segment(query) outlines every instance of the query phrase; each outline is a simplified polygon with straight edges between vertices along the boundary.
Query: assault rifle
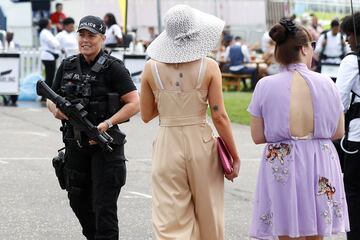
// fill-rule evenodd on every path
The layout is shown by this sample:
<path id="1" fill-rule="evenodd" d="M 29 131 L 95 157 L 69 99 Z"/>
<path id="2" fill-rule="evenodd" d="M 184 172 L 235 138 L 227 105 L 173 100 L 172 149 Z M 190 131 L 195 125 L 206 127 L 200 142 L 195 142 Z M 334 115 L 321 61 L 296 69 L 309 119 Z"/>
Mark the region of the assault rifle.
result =
<path id="1" fill-rule="evenodd" d="M 59 108 L 69 119 L 70 124 L 76 129 L 80 131 L 85 133 L 90 140 L 96 141 L 103 150 L 110 152 L 113 150 L 110 144 L 113 140 L 111 136 L 105 132 L 101 132 L 86 118 L 87 112 L 85 110 L 83 105 L 79 103 L 73 104 L 69 101 L 55 93 L 43 80 L 39 80 L 36 85 L 36 90 L 38 95 L 46 98 L 50 100 L 56 104 L 57 108 Z"/>

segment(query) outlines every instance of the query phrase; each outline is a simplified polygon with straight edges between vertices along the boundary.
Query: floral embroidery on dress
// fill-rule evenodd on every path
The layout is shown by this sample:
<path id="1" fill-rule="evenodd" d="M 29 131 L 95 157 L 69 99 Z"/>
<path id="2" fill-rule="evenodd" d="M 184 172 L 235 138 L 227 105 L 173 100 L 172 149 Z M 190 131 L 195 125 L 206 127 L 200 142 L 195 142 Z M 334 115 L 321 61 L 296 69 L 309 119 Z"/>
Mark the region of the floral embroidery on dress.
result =
<path id="1" fill-rule="evenodd" d="M 329 155 L 332 160 L 335 160 L 335 156 L 334 156 L 333 152 L 330 147 L 329 144 L 320 143 L 321 148 L 323 151 L 327 151 Z"/>
<path id="2" fill-rule="evenodd" d="M 275 180 L 282 183 L 285 183 L 288 178 L 289 174 L 289 167 L 288 169 L 289 162 L 289 158 L 287 162 L 285 158 L 285 157 L 291 154 L 292 145 L 284 143 L 280 143 L 278 144 L 269 144 L 267 147 L 266 159 L 268 163 L 270 163 Z M 277 159 L 279 161 L 274 161 Z"/>
<path id="3" fill-rule="evenodd" d="M 321 214 L 323 218 L 324 217 L 325 218 L 325 222 L 328 224 L 331 224 L 332 223 L 330 211 L 328 210 L 323 210 Z"/>
<path id="4" fill-rule="evenodd" d="M 336 217 L 341 218 L 343 215 L 342 210 L 342 206 L 340 202 L 334 201 L 333 202 L 333 209 Z"/>
<path id="5" fill-rule="evenodd" d="M 343 216 L 343 210 L 341 202 L 337 201 L 334 200 L 333 197 L 336 192 L 336 191 L 335 187 L 333 187 L 328 179 L 324 177 L 319 177 L 318 186 L 318 190 L 317 194 L 318 196 L 322 195 L 326 195 L 327 197 L 327 202 L 328 208 L 322 211 L 321 215 L 323 216 L 327 224 L 331 224 L 332 222 L 333 217 L 342 218 Z"/>
<path id="6" fill-rule="evenodd" d="M 319 177 L 318 184 L 318 191 L 317 195 L 327 194 L 326 195 L 329 201 L 332 201 L 332 196 L 334 195 L 336 191 L 335 187 L 331 186 L 328 179 L 324 177 Z"/>
<path id="7" fill-rule="evenodd" d="M 281 143 L 279 144 L 269 144 L 267 149 L 268 151 L 267 155 L 266 156 L 267 160 L 271 163 L 273 163 L 275 158 L 277 158 L 283 166 L 284 162 L 284 157 L 285 157 L 290 154 L 291 150 L 291 145 L 285 143 Z"/>
<path id="8" fill-rule="evenodd" d="M 265 224 L 268 225 L 272 225 L 272 223 L 273 213 L 271 212 L 267 212 L 269 213 L 265 213 L 260 216 L 261 221 Z"/>

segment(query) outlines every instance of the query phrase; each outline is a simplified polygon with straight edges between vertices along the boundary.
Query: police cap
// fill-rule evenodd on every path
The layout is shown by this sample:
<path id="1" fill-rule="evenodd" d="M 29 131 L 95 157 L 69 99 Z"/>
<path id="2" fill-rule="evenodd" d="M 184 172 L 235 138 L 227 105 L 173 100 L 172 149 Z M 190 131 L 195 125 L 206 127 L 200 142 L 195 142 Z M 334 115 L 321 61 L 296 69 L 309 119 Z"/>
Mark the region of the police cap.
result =
<path id="1" fill-rule="evenodd" d="M 83 29 L 87 30 L 93 33 L 98 34 L 98 33 L 105 34 L 106 28 L 104 23 L 102 19 L 98 17 L 89 15 L 90 16 L 86 16 L 81 19 L 79 25 L 78 32 Z"/>

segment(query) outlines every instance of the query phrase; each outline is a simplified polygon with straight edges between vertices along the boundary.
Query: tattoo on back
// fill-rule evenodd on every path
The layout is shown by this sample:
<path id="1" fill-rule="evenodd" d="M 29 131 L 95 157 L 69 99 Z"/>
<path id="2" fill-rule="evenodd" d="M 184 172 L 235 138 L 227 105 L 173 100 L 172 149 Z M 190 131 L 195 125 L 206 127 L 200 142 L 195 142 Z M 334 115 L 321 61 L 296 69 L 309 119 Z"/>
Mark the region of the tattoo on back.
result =
<path id="1" fill-rule="evenodd" d="M 215 104 L 212 108 L 214 111 L 218 111 L 219 109 L 220 108 L 216 105 Z"/>

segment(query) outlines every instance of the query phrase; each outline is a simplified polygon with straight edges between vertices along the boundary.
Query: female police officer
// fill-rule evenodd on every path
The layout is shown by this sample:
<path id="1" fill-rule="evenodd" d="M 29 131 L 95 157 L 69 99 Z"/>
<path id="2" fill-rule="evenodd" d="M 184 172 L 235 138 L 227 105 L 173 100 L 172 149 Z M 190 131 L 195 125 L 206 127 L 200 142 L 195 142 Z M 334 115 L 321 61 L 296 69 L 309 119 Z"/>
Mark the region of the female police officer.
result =
<path id="1" fill-rule="evenodd" d="M 125 135 L 118 129 L 117 124 L 124 122 L 139 111 L 139 101 L 136 89 L 127 70 L 122 62 L 104 52 L 102 48 L 105 39 L 104 35 L 106 28 L 102 20 L 94 16 L 86 16 L 80 20 L 78 32 L 78 41 L 80 54 L 68 58 L 63 61 L 58 70 L 52 88 L 57 93 L 73 103 L 82 103 L 88 113 L 88 118 L 100 131 L 109 133 L 114 139 L 112 143 L 113 151 L 109 152 L 103 151 L 94 141 L 90 141 L 83 132 L 79 131 L 65 120 L 69 119 L 58 109 L 54 103 L 48 100 L 47 105 L 56 118 L 62 120 L 63 140 L 65 144 L 65 166 L 64 171 L 66 187 L 71 207 L 79 220 L 86 238 L 93 240 L 114 240 L 119 238 L 117 212 L 117 201 L 121 187 L 125 184 L 126 170 L 124 152 Z M 122 102 L 123 106 L 120 110 L 112 111 L 114 104 L 114 96 L 118 103 Z"/>

